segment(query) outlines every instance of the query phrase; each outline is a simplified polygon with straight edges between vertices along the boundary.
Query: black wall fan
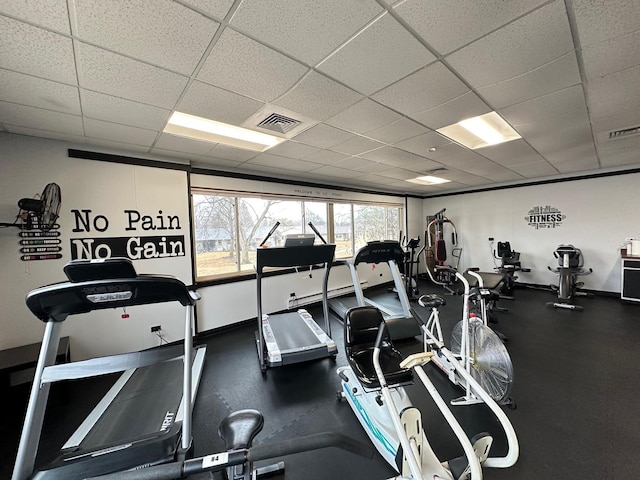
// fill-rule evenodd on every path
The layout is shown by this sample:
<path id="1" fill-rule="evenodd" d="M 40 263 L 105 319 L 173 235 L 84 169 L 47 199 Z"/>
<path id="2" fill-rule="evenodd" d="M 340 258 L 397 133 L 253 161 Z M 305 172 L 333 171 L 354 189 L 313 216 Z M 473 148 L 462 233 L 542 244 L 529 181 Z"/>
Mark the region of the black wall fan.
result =
<path id="1" fill-rule="evenodd" d="M 0 223 L 0 226 L 5 227 L 13 226 L 25 229 L 31 229 L 35 228 L 46 231 L 50 230 L 56 223 L 61 205 L 61 193 L 59 185 L 55 183 L 48 183 L 39 198 L 23 198 L 18 201 L 18 205 L 21 210 L 16 219 L 22 218 L 25 223 Z"/>

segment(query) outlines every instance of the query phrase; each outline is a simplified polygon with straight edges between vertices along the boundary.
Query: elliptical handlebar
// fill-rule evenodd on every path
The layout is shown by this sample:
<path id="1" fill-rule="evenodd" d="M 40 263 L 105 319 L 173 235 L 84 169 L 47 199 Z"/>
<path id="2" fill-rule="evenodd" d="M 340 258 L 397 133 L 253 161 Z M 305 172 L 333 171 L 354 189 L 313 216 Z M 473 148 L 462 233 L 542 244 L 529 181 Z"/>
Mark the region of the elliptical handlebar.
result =
<path id="1" fill-rule="evenodd" d="M 372 446 L 363 443 L 347 436 L 333 432 L 324 432 L 270 444 L 256 446 L 245 449 L 232 450 L 227 452 L 220 452 L 179 462 L 173 462 L 125 472 L 120 472 L 89 478 L 84 480 L 171 480 L 177 478 L 181 478 L 200 473 L 221 471 L 229 467 L 242 464 L 248 461 L 257 461 L 330 447 L 335 447 L 366 458 L 373 458 L 374 450 Z"/>

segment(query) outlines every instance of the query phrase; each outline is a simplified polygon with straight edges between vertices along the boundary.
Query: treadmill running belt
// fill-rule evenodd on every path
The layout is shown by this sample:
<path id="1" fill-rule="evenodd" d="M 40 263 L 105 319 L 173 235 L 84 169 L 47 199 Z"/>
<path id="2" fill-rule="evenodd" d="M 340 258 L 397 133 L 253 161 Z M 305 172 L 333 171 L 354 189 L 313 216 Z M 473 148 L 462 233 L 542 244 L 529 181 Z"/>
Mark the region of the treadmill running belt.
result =
<path id="1" fill-rule="evenodd" d="M 299 349 L 306 346 L 323 346 L 317 336 L 308 328 L 306 323 L 297 312 L 286 313 L 269 316 L 269 322 L 280 351 L 285 352 L 292 349 Z"/>
<path id="2" fill-rule="evenodd" d="M 80 449 L 94 448 L 101 445 L 105 445 L 159 433 L 166 418 L 168 422 L 164 430 L 168 431 L 175 417 L 182 398 L 182 373 L 183 365 L 182 358 L 146 367 L 138 368 L 96 424 L 81 443 Z"/>

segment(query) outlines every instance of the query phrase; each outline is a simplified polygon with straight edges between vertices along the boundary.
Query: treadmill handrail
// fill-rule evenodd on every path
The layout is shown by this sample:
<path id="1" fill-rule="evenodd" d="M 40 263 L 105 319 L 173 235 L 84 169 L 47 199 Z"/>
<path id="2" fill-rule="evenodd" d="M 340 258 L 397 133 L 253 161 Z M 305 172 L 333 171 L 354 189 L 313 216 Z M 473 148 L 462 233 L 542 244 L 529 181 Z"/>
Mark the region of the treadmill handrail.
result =
<path id="1" fill-rule="evenodd" d="M 26 299 L 27 306 L 36 317 L 45 322 L 51 319 L 59 322 L 65 320 L 68 315 L 86 313 L 95 310 L 177 301 L 184 306 L 195 305 L 197 298 L 189 291 L 184 283 L 175 277 L 164 275 L 138 275 L 137 277 L 76 282 L 63 282 L 38 288 L 28 293 Z"/>
<path id="2" fill-rule="evenodd" d="M 256 262 L 256 270 L 260 275 L 265 267 L 299 267 L 313 265 L 326 264 L 330 269 L 335 253 L 336 244 L 322 245 L 296 246 L 289 247 L 267 248 L 261 248 L 257 249 Z"/>

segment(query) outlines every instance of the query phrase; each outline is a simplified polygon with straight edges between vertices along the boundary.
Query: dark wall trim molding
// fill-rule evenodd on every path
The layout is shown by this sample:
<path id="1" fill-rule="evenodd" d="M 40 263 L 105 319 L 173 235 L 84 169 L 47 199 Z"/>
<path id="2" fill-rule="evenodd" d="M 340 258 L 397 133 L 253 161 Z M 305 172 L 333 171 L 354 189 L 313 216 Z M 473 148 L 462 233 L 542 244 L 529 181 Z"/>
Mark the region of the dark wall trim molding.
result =
<path id="1" fill-rule="evenodd" d="M 68 149 L 68 156 L 72 158 L 77 158 L 100 161 L 116 163 L 151 167 L 184 171 L 188 172 L 192 171 L 190 165 L 184 164 L 173 163 L 127 156 L 72 149 Z"/>
<path id="2" fill-rule="evenodd" d="M 533 181 L 515 184 L 486 187 L 481 187 L 464 191 L 427 195 L 421 197 L 422 199 L 426 199 L 461 195 L 491 191 L 517 188 L 567 182 L 624 175 L 631 174 L 640 173 L 640 168 L 634 168 L 630 169 L 608 172 L 595 173 L 586 175 L 575 175 L 575 176 Z"/>

